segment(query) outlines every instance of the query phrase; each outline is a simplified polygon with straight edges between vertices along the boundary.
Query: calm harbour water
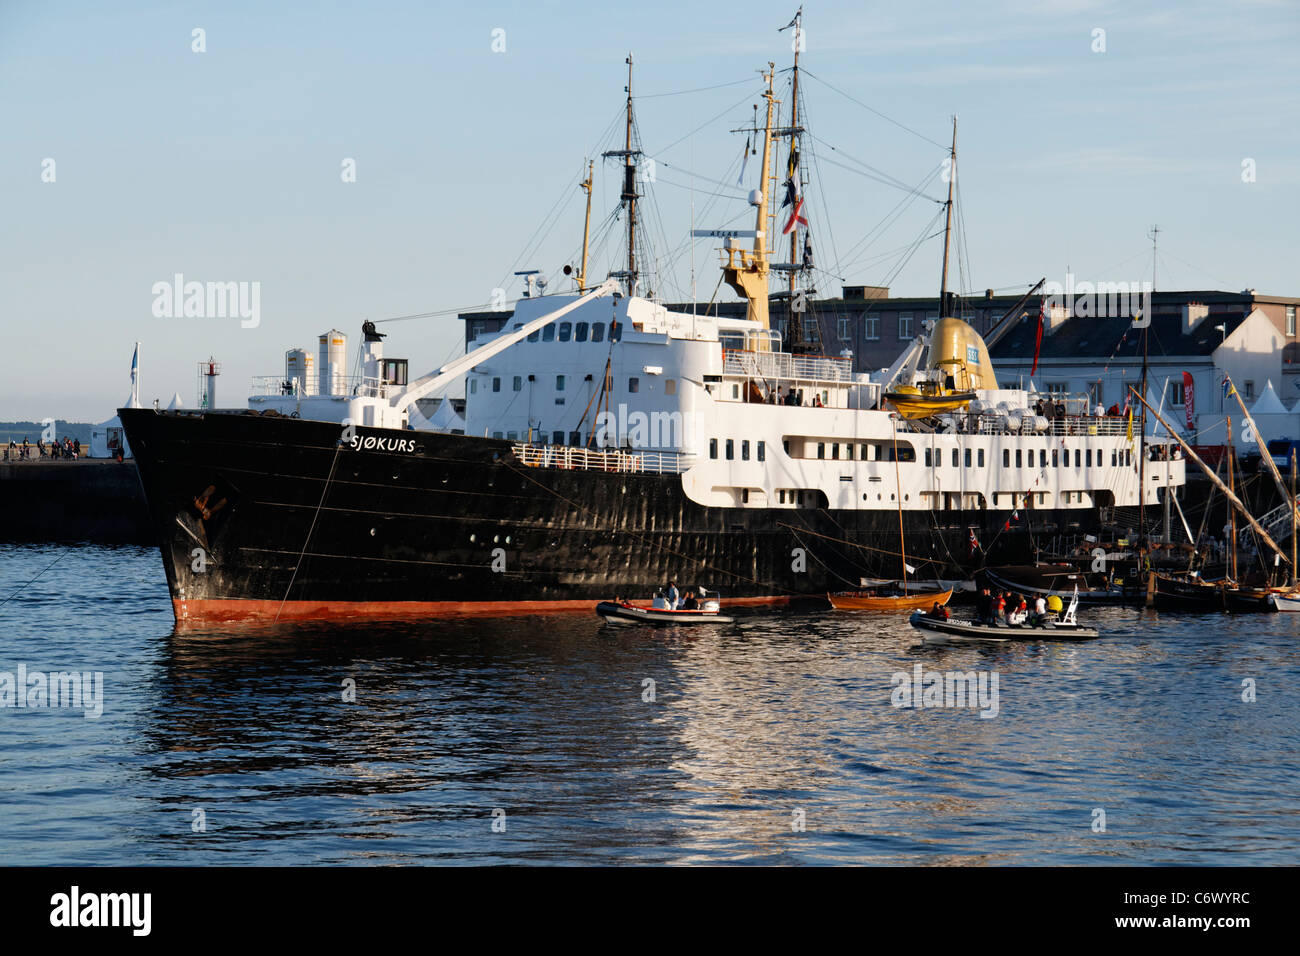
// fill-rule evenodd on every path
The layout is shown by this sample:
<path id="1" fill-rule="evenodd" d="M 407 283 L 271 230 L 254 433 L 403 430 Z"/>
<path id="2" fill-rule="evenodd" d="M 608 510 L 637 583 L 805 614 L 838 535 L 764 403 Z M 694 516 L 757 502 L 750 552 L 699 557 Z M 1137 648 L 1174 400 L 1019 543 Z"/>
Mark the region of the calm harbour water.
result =
<path id="1" fill-rule="evenodd" d="M 103 671 L 105 711 L 94 721 L 72 710 L 0 708 L 0 864 L 618 863 L 913 864 L 1294 864 L 1300 861 L 1299 615 L 1176 617 L 1120 607 L 1084 613 L 1108 635 L 1087 645 L 1015 644 L 930 648 L 900 619 L 845 613 L 755 613 L 732 627 L 666 630 L 606 627 L 591 615 L 175 633 L 159 558 L 146 548 L 0 546 L 0 671 Z M 987 720 L 972 708 L 905 709 L 891 705 L 892 674 L 924 669 L 997 672 L 1000 712 Z M 1257 701 L 1241 700 L 1245 678 L 1256 680 Z M 346 680 L 356 681 L 356 703 L 342 700 Z M 1093 832 L 1097 808 L 1105 811 L 1106 832 Z M 493 832 L 494 811 L 504 811 L 505 832 Z"/>

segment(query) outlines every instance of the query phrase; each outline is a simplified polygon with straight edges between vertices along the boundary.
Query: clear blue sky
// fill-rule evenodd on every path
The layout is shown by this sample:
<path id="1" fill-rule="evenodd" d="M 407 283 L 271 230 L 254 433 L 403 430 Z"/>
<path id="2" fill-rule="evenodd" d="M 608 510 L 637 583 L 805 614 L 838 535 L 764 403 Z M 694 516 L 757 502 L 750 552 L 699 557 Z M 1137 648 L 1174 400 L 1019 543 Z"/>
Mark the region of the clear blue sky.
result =
<path id="1" fill-rule="evenodd" d="M 104 420 L 127 395 L 132 342 L 142 340 L 142 400 L 195 399 L 195 363 L 213 353 L 224 365 L 220 404 L 243 404 L 252 375 L 281 373 L 285 348 L 310 346 L 331 326 L 357 337 L 360 321 L 485 303 L 512 267 L 554 271 L 574 256 L 582 234 L 579 171 L 622 106 L 626 51 L 635 51 L 639 126 L 660 180 L 654 190 L 663 247 L 682 244 L 711 192 L 724 192 L 700 226 L 747 218 L 734 184 L 742 140 L 728 131 L 748 121 L 763 64 L 789 67 L 792 0 L 747 4 L 345 3 L 76 3 L 0 2 L 0 313 L 3 325 L 0 419 Z M 906 194 L 844 167 L 864 163 L 912 186 L 941 162 L 951 114 L 959 115 L 960 179 L 969 270 L 953 281 L 967 289 L 1023 287 L 1037 279 L 1141 280 L 1152 273 L 1148 227 L 1162 227 L 1159 289 L 1227 288 L 1300 296 L 1295 260 L 1300 217 L 1300 5 L 1294 2 L 808 2 L 806 20 L 806 98 L 819 163 L 811 185 L 819 292 L 838 294 L 838 283 L 889 283 L 900 293 L 933 293 L 938 283 L 940 240 L 931 239 L 906 262 L 846 256 Z M 261 282 L 261 325 L 243 330 L 236 319 L 154 318 L 152 285 L 179 272 L 194 280 Z M 450 316 L 390 325 L 389 354 L 409 357 L 418 375 L 459 350 L 461 324 Z M 935 204 L 918 200 L 871 248 L 869 256 L 909 245 L 933 215 Z M 594 221 L 617 205 L 614 169 L 597 164 Z M 690 247 L 659 283 L 669 299 L 690 288 Z M 707 300 L 718 278 L 713 252 L 695 248 L 698 295 Z M 523 261 L 519 257 L 562 195 L 552 228 Z M 340 181 L 343 159 L 356 159 L 357 183 Z M 206 53 L 191 52 L 193 28 L 206 30 Z M 505 29 L 506 52 L 491 52 L 493 29 Z M 41 182 L 44 159 L 55 159 L 55 183 Z M 1255 183 L 1241 181 L 1245 158 L 1255 160 Z M 836 89 L 922 135 L 881 119 Z M 1105 53 L 1094 52 L 1094 29 L 1105 30 Z"/>

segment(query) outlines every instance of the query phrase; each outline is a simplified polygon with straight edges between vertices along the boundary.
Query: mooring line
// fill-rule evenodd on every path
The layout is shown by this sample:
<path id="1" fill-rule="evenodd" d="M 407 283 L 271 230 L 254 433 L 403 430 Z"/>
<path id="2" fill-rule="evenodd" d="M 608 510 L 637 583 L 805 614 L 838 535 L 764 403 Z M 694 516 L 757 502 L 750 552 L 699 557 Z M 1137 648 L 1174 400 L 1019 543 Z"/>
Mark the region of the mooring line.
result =
<path id="1" fill-rule="evenodd" d="M 335 469 L 339 452 L 343 446 L 341 438 L 336 445 L 330 468 L 307 535 L 297 560 L 284 596 L 278 608 L 273 623 L 277 622 L 290 593 L 303 558 L 309 545 L 325 497 Z"/>

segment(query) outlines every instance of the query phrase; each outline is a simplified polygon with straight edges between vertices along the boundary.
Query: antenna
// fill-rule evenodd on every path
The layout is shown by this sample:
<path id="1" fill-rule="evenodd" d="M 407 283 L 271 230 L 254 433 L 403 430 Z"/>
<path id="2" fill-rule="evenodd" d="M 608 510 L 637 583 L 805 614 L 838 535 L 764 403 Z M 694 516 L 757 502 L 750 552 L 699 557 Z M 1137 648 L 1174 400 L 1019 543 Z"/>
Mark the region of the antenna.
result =
<path id="1" fill-rule="evenodd" d="M 1158 225 L 1153 225 L 1146 235 L 1151 239 L 1153 246 L 1153 268 L 1152 291 L 1155 292 L 1156 280 L 1156 273 L 1158 262 L 1158 236 L 1161 231 Z"/>

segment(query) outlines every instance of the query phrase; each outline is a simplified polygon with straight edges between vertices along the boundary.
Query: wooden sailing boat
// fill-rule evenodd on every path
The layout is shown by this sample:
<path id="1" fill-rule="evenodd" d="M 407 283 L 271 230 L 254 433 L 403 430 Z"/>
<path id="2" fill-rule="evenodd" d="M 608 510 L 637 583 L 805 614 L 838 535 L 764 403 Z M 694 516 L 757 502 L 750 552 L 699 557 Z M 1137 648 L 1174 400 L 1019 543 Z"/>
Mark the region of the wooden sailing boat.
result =
<path id="1" fill-rule="evenodd" d="M 895 497 L 898 503 L 900 550 L 902 562 L 902 575 L 901 590 L 893 586 L 860 591 L 828 593 L 827 598 L 836 610 L 865 610 L 890 611 L 930 609 L 936 605 L 945 606 L 951 598 L 954 590 L 940 586 L 914 586 L 912 591 L 908 591 L 908 574 L 911 569 L 907 561 L 900 495 Z M 895 428 L 894 439 L 894 459 L 897 482 L 899 476 L 897 445 L 897 434 Z"/>

